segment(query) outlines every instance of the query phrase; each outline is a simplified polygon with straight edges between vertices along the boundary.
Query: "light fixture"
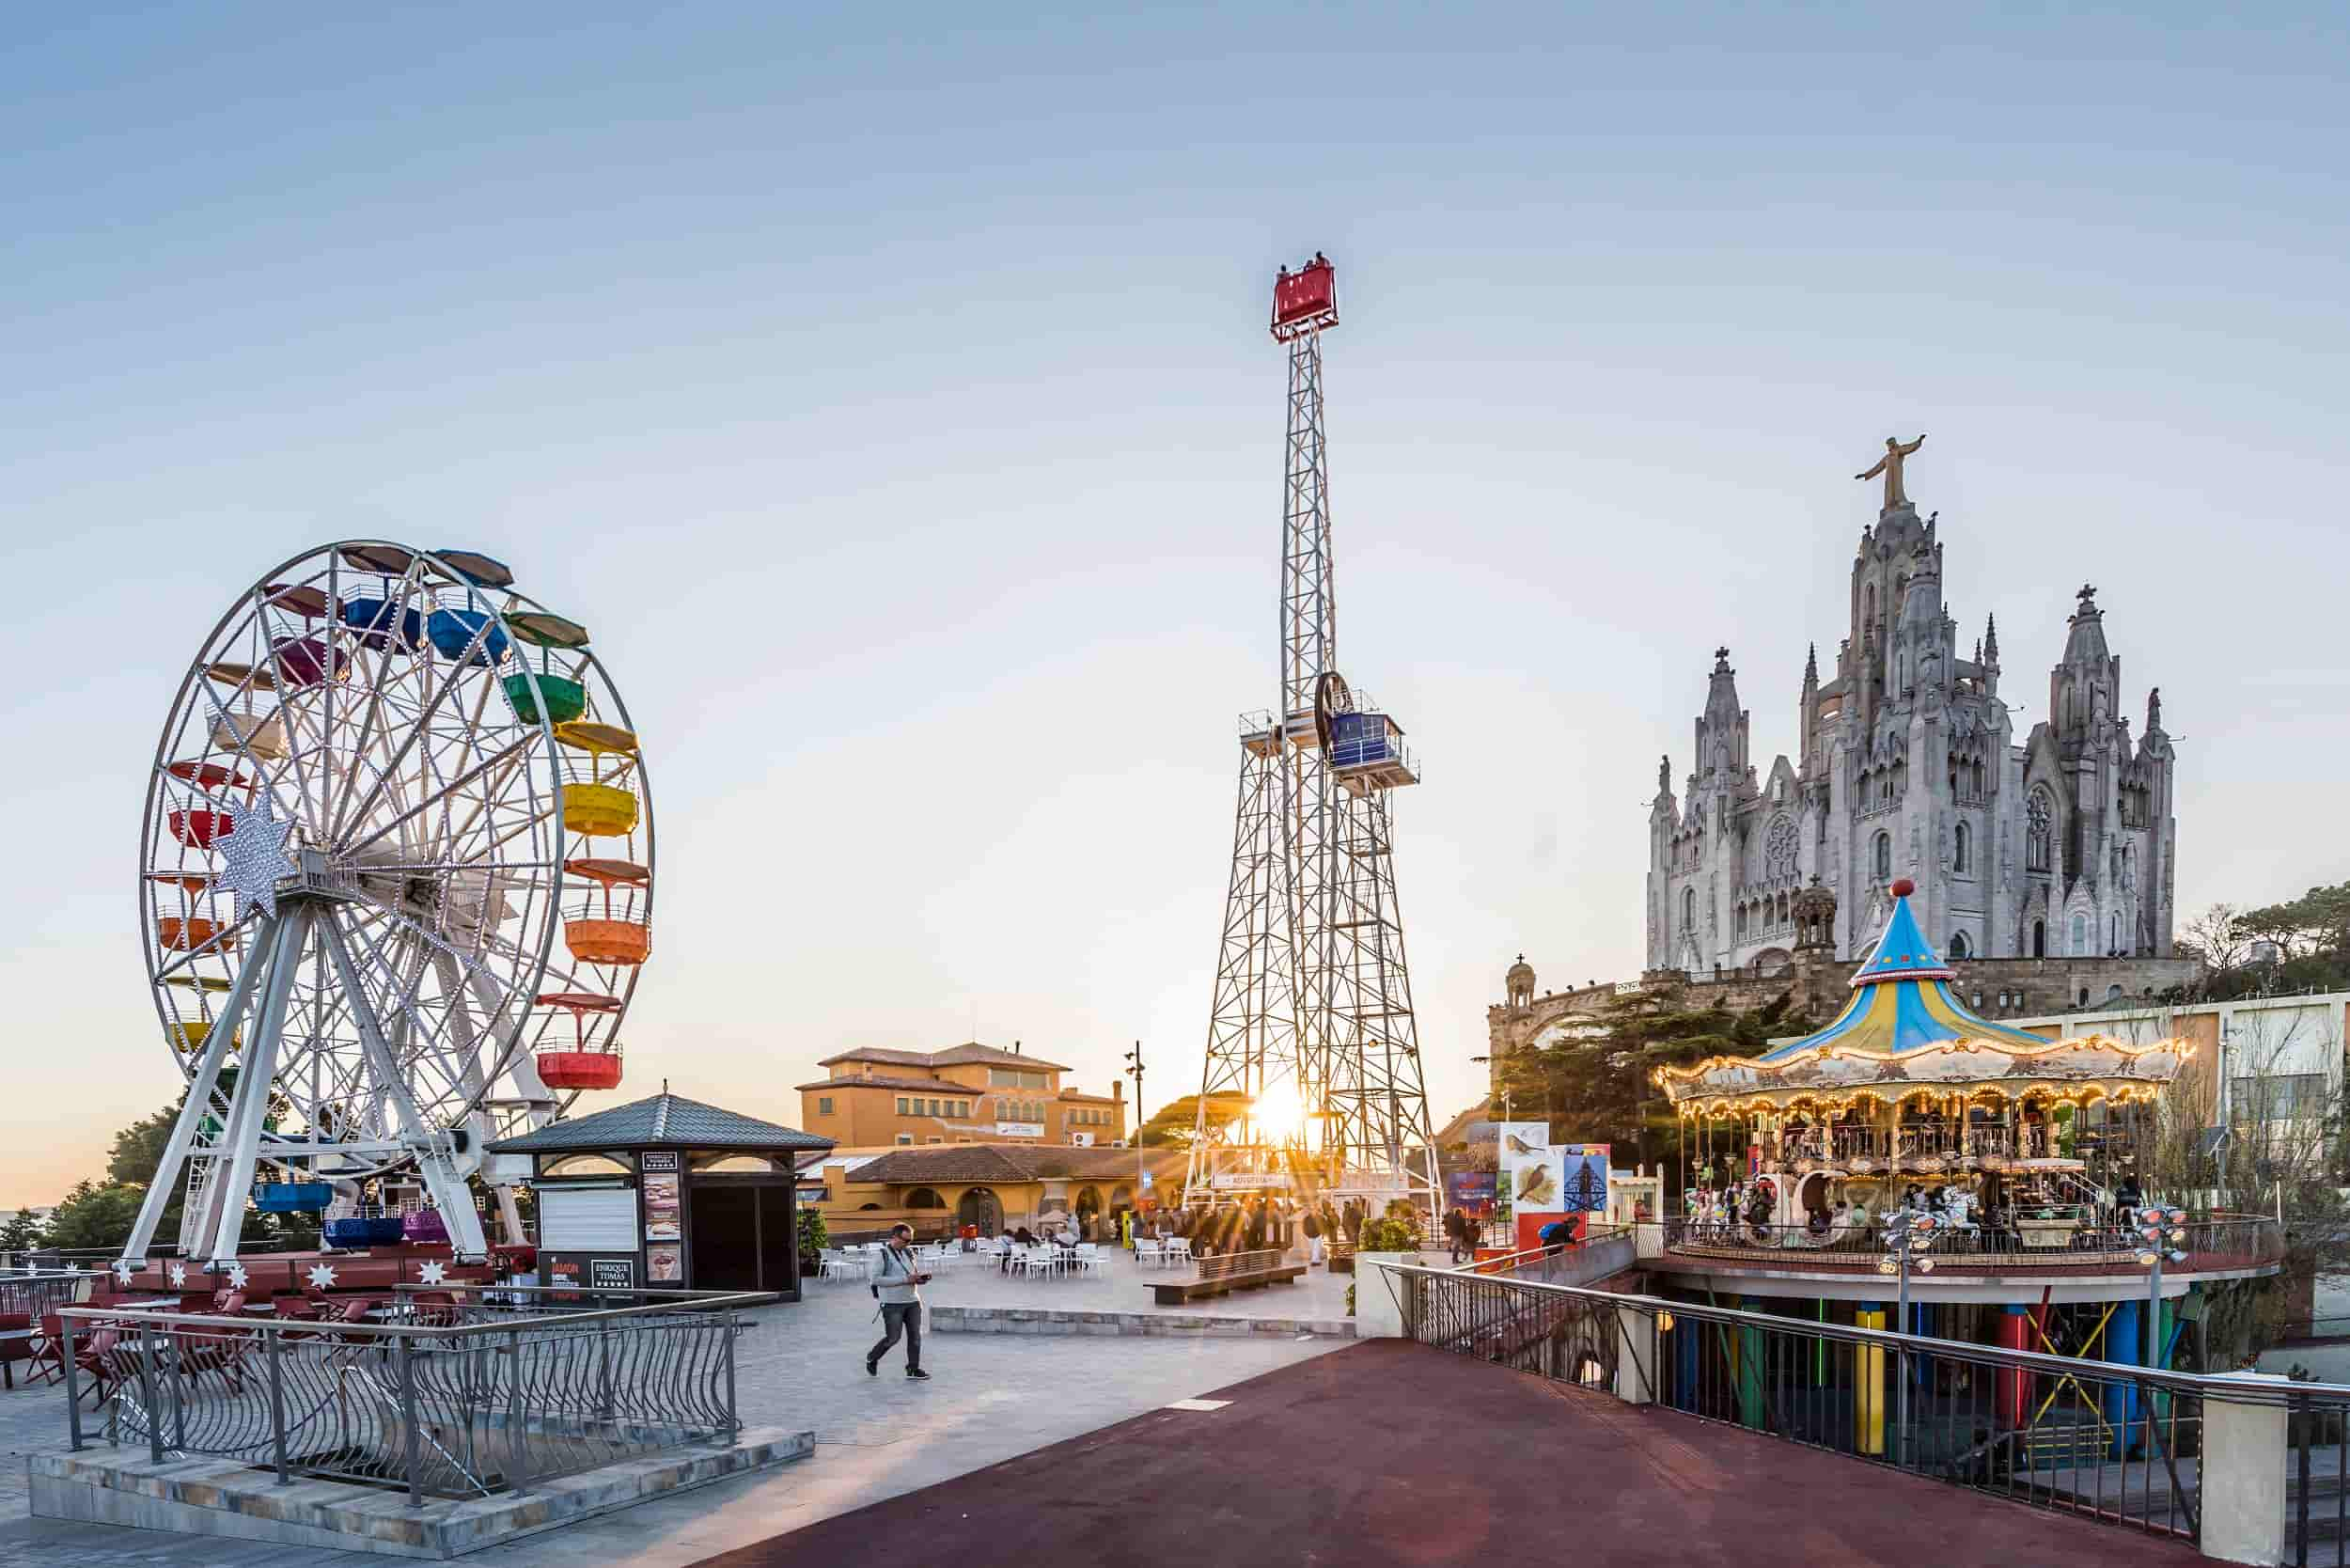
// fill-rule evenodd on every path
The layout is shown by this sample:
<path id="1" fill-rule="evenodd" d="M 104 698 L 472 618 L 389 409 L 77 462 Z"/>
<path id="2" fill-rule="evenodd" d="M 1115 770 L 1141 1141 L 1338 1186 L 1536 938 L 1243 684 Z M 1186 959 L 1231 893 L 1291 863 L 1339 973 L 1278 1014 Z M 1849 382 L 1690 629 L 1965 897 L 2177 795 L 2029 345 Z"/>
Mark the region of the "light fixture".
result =
<path id="1" fill-rule="evenodd" d="M 2154 1265 L 2157 1260 L 2156 1254 L 2149 1250 L 2142 1250 L 2136 1254 L 2136 1262 L 2139 1266 L 2150 1267 Z"/>
<path id="2" fill-rule="evenodd" d="M 1668 1311 L 1660 1311 L 1656 1316 L 1656 1326 L 1660 1332 L 1670 1332 L 1676 1324 L 1673 1315 Z"/>
<path id="3" fill-rule="evenodd" d="M 1888 1276 L 1892 1276 L 1898 1272 L 1898 1265 L 1890 1256 L 1880 1259 L 1877 1267 L 1879 1273 Z"/>

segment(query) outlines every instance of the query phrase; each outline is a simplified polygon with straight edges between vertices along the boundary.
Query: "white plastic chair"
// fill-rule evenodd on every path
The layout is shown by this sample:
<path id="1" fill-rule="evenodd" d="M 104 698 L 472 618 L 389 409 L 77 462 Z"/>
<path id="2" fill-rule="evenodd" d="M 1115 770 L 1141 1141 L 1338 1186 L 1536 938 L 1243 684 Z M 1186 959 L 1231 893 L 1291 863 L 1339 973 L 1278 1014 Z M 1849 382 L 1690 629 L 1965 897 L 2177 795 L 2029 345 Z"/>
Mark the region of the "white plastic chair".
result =
<path id="1" fill-rule="evenodd" d="M 1099 1243 L 1079 1243 L 1071 1261 L 1071 1265 L 1074 1270 L 1088 1274 L 1099 1273 L 1100 1254 Z"/>
<path id="2" fill-rule="evenodd" d="M 1161 1245 L 1155 1238 L 1136 1237 L 1134 1251 L 1137 1265 L 1150 1264 L 1155 1265 L 1163 1262 L 1164 1256 Z"/>

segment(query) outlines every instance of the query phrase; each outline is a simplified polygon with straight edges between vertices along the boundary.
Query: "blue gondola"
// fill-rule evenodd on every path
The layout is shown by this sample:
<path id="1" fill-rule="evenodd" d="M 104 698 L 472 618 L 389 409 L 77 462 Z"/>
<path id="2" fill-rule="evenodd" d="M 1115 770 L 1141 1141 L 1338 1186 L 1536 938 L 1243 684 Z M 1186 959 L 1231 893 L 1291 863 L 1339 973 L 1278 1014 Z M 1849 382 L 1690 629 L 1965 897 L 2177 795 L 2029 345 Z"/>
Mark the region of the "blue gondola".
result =
<path id="1" fill-rule="evenodd" d="M 414 651 L 424 642 L 423 617 L 415 608 L 397 608 L 389 600 L 365 597 L 346 599 L 341 605 L 340 619 L 356 634 L 355 640 L 371 649 Z"/>
<path id="2" fill-rule="evenodd" d="M 462 659 L 485 626 L 489 629 L 471 656 L 471 663 L 493 666 L 504 661 L 510 646 L 509 636 L 489 613 L 468 610 L 440 609 L 433 611 L 427 622 L 427 635 L 443 657 L 452 660 Z"/>
<path id="3" fill-rule="evenodd" d="M 385 1216 L 346 1216 L 327 1221 L 323 1228 L 324 1240 L 329 1247 L 340 1249 L 353 1249 L 397 1245 L 403 1239 L 403 1224 L 400 1215 Z"/>
<path id="4" fill-rule="evenodd" d="M 332 1189 L 328 1184 L 321 1182 L 293 1182 L 290 1183 L 264 1183 L 257 1186 L 255 1196 L 256 1206 L 262 1212 L 275 1214 L 322 1211 L 332 1199 Z"/>

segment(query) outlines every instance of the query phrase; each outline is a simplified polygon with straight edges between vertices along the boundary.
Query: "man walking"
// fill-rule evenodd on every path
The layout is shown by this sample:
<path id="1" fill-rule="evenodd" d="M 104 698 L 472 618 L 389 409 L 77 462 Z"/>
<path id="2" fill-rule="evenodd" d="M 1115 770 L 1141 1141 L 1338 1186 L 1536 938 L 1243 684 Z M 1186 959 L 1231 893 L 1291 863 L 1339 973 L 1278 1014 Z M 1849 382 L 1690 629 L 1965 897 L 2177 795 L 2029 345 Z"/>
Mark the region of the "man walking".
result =
<path id="1" fill-rule="evenodd" d="M 918 1287 L 932 1277 L 918 1269 L 912 1250 L 913 1228 L 902 1221 L 891 1228 L 887 1244 L 881 1254 L 873 1287 L 885 1330 L 884 1338 L 871 1348 L 864 1361 L 869 1376 L 877 1375 L 879 1362 L 903 1333 L 906 1343 L 906 1377 L 916 1380 L 928 1380 L 930 1375 L 920 1368 L 922 1306 Z"/>

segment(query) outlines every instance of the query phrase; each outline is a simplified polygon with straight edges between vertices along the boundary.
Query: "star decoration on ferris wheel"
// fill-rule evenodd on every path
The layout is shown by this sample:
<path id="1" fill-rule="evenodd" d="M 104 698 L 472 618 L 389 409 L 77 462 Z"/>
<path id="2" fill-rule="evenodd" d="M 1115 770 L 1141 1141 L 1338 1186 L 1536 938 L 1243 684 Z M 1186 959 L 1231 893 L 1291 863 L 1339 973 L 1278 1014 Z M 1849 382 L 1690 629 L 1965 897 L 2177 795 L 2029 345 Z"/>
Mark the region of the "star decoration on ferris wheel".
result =
<path id="1" fill-rule="evenodd" d="M 184 1288 L 186 1280 L 186 1269 L 183 1263 L 176 1262 L 168 1265 L 167 1272 L 171 1287 L 176 1290 Z"/>
<path id="2" fill-rule="evenodd" d="M 236 894 L 236 916 L 241 920 L 257 906 L 267 917 L 275 917 L 276 881 L 300 870 L 285 848 L 294 826 L 292 820 L 271 817 L 265 793 L 256 798 L 249 809 L 237 814 L 231 830 L 219 840 L 221 862 L 220 881 Z"/>
<path id="3" fill-rule="evenodd" d="M 231 1263 L 227 1276 L 229 1286 L 233 1289 L 242 1290 L 248 1284 L 248 1273 L 242 1263 Z"/>
<path id="4" fill-rule="evenodd" d="M 118 1260 L 110 1266 L 120 1284 L 127 1287 L 133 1278 L 135 1271 L 130 1260 Z"/>
<path id="5" fill-rule="evenodd" d="M 306 1272 L 307 1282 L 314 1288 L 321 1290 L 332 1288 L 336 1280 L 336 1271 L 333 1265 L 321 1263 L 313 1266 Z"/>
<path id="6" fill-rule="evenodd" d="M 422 1284 L 429 1286 L 440 1285 L 446 1281 L 446 1268 L 441 1262 L 434 1261 L 422 1263 L 419 1269 L 419 1279 Z"/>

